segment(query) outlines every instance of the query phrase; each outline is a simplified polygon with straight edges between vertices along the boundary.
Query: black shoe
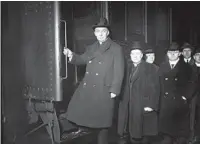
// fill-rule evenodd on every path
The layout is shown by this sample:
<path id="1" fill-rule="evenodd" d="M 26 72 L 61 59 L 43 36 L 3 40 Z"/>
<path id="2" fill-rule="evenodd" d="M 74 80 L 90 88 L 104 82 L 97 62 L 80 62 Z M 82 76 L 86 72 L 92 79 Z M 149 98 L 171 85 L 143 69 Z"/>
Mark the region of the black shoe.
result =
<path id="1" fill-rule="evenodd" d="M 78 130 L 74 131 L 75 130 L 72 131 L 64 132 L 61 137 L 61 141 L 66 141 L 70 140 L 83 136 L 91 133 L 92 132 L 87 129 L 85 129 L 79 128 Z"/>

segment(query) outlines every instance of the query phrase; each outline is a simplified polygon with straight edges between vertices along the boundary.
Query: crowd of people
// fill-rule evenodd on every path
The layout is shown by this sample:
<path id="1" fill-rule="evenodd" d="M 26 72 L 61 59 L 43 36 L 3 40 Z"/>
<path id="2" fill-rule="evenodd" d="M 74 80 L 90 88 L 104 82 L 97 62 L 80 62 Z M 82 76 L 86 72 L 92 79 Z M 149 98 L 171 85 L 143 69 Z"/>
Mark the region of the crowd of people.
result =
<path id="1" fill-rule="evenodd" d="M 200 47 L 193 46 L 186 42 L 181 46 L 176 42 L 172 42 L 165 52 L 166 54 L 163 62 L 157 66 L 154 62 L 156 58 L 155 49 L 142 42 L 133 40 L 129 46 L 129 56 L 125 59 L 125 54 L 122 47 L 109 38 L 110 28 L 105 18 L 101 18 L 99 22 L 92 27 L 97 40 L 95 43 L 87 47 L 85 53 L 81 55 L 76 54 L 66 47 L 63 52 L 68 57 L 71 64 L 82 65 L 86 65 L 86 71 L 83 79 L 74 93 L 68 106 L 67 112 L 65 114 L 67 120 L 77 125 L 80 128 L 73 134 L 78 134 L 91 129 L 98 131 L 98 144 L 108 144 L 108 129 L 112 126 L 116 97 L 120 99 L 118 107 L 118 119 L 117 132 L 119 136 L 118 144 L 124 144 L 129 141 L 134 144 L 146 144 L 151 143 L 151 136 L 161 136 L 161 144 L 185 144 L 189 142 L 198 143 L 200 134 L 200 99 L 199 95 L 200 87 Z"/>

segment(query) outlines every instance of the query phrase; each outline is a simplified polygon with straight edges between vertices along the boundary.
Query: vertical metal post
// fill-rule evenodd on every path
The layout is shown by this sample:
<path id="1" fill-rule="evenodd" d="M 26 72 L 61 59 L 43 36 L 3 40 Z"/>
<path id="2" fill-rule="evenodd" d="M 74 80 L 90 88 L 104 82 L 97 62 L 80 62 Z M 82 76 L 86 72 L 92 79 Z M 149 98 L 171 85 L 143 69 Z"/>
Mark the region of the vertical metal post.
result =
<path id="1" fill-rule="evenodd" d="M 55 59 L 59 59 L 59 60 L 55 60 L 55 64 L 56 68 L 55 72 L 56 74 L 56 79 L 55 83 L 56 82 L 55 86 L 56 86 L 55 92 L 56 96 L 56 101 L 61 101 L 62 99 L 61 85 L 60 76 L 60 66 L 59 68 L 60 64 L 59 63 L 61 57 L 60 54 L 60 32 L 59 28 L 60 22 L 60 4 L 57 0 L 55 3 L 54 1 L 54 10 L 55 14 L 54 18 L 55 28 L 54 34 L 55 32 L 55 46 L 54 44 L 55 48 Z"/>
<path id="2" fill-rule="evenodd" d="M 125 23 L 124 27 L 125 31 L 124 35 L 125 41 L 127 41 L 127 37 L 128 25 L 127 26 L 128 22 L 128 17 L 127 13 L 128 13 L 127 1 L 125 1 Z"/>
<path id="3" fill-rule="evenodd" d="M 109 6 L 108 1 L 105 1 L 101 2 L 101 16 L 106 18 L 109 24 L 109 11 L 108 13 Z"/>
<path id="4" fill-rule="evenodd" d="M 147 33 L 148 29 L 148 20 L 147 17 L 148 19 L 147 10 L 148 10 L 147 7 L 147 1 L 144 1 L 144 31 L 145 43 L 148 43 L 148 37 Z"/>
<path id="5" fill-rule="evenodd" d="M 170 8 L 169 11 L 169 42 L 172 43 L 172 8 Z"/>
<path id="6" fill-rule="evenodd" d="M 73 83 L 77 84 L 78 82 L 78 69 L 76 65 L 74 66 L 75 76 L 75 82 Z M 73 31 L 73 51 L 76 52 L 76 46 L 74 33 Z M 74 23 L 74 4 L 72 4 L 72 20 Z M 74 27 L 73 28 L 74 30 Z"/>
<path id="7" fill-rule="evenodd" d="M 108 21 L 109 23 L 109 14 L 108 7 L 109 9 L 108 5 L 108 1 L 103 2 L 105 3 L 105 17 Z"/>
<path id="8" fill-rule="evenodd" d="M 2 47 L 1 41 L 2 37 L 1 32 L 2 34 L 1 27 L 1 21 L 0 23 L 0 33 L 1 31 L 0 35 L 1 39 L 0 40 L 0 55 L 1 53 L 1 48 L 2 50 L 1 45 Z M 0 76 L 0 93 L 1 91 L 1 86 L 2 82 L 1 84 L 2 80 Z M 0 110 L 0 116 L 1 114 L 0 119 L 2 123 L 2 115 Z M 3 10 L 0 10 L 0 11 L 0 18 L 2 21 L 1 15 L 2 17 L 1 12 Z M 1 0 L 0 2 L 0 8 L 1 9 Z M 1 65 L 1 58 L 0 60 L 0 67 Z M 1 134 L 0 136 L 0 142 L 1 140 Z M 0 102 L 1 104 L 1 100 L 0 98 Z M 0 128 L 1 130 L 1 126 L 0 124 Z M 1 70 L 0 73 L 1 75 Z"/>

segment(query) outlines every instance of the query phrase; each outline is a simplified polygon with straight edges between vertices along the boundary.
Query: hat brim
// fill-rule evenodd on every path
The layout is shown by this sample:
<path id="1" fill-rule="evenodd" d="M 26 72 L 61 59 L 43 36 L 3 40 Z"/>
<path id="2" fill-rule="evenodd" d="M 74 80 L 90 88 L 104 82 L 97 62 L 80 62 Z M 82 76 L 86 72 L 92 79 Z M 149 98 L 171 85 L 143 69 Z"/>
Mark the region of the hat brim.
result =
<path id="1" fill-rule="evenodd" d="M 130 48 L 130 52 L 134 50 L 140 50 L 143 54 L 144 52 L 145 51 L 141 48 Z"/>
<path id="2" fill-rule="evenodd" d="M 180 51 L 180 49 L 169 49 L 166 51 Z"/>
<path id="3" fill-rule="evenodd" d="M 92 28 L 93 30 L 98 27 L 104 27 L 109 29 L 110 27 L 110 25 L 93 25 Z"/>

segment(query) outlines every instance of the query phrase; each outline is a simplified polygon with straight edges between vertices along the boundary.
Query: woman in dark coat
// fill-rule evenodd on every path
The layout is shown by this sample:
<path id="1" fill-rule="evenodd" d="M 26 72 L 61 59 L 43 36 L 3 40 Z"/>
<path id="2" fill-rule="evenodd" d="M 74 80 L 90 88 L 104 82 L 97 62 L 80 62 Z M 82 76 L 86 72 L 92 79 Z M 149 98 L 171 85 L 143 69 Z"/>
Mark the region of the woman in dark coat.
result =
<path id="1" fill-rule="evenodd" d="M 68 49 L 64 53 L 68 55 L 72 64 L 81 65 L 86 65 L 86 72 L 84 77 L 82 81 L 76 90 L 68 106 L 67 113 L 67 119 L 72 122 L 80 126 L 92 128 L 99 128 L 101 129 L 110 127 L 112 124 L 114 105 L 114 100 L 113 98 L 119 94 L 121 90 L 121 87 L 124 74 L 124 56 L 122 48 L 118 44 L 114 42 L 108 37 L 109 33 L 108 27 L 106 19 L 100 19 L 100 21 L 97 25 L 93 26 L 95 36 L 96 36 L 98 41 L 91 45 L 87 48 L 85 53 L 81 55 L 76 55 L 78 54 L 73 53 Z M 98 144 L 104 144 L 108 143 L 107 141 L 99 140 Z"/>
<path id="2" fill-rule="evenodd" d="M 124 133 L 124 129 L 128 126 L 128 132 L 132 139 L 140 139 L 144 137 L 142 136 L 156 135 L 158 131 L 157 130 L 157 113 L 159 98 L 160 91 L 159 84 L 159 78 L 157 74 L 157 69 L 153 65 L 146 62 L 142 60 L 143 52 L 142 48 L 139 42 L 134 42 L 130 54 L 132 59 L 128 62 L 127 67 L 126 79 L 124 87 L 122 94 L 122 99 L 119 105 L 118 126 L 118 134 L 123 137 Z"/>

